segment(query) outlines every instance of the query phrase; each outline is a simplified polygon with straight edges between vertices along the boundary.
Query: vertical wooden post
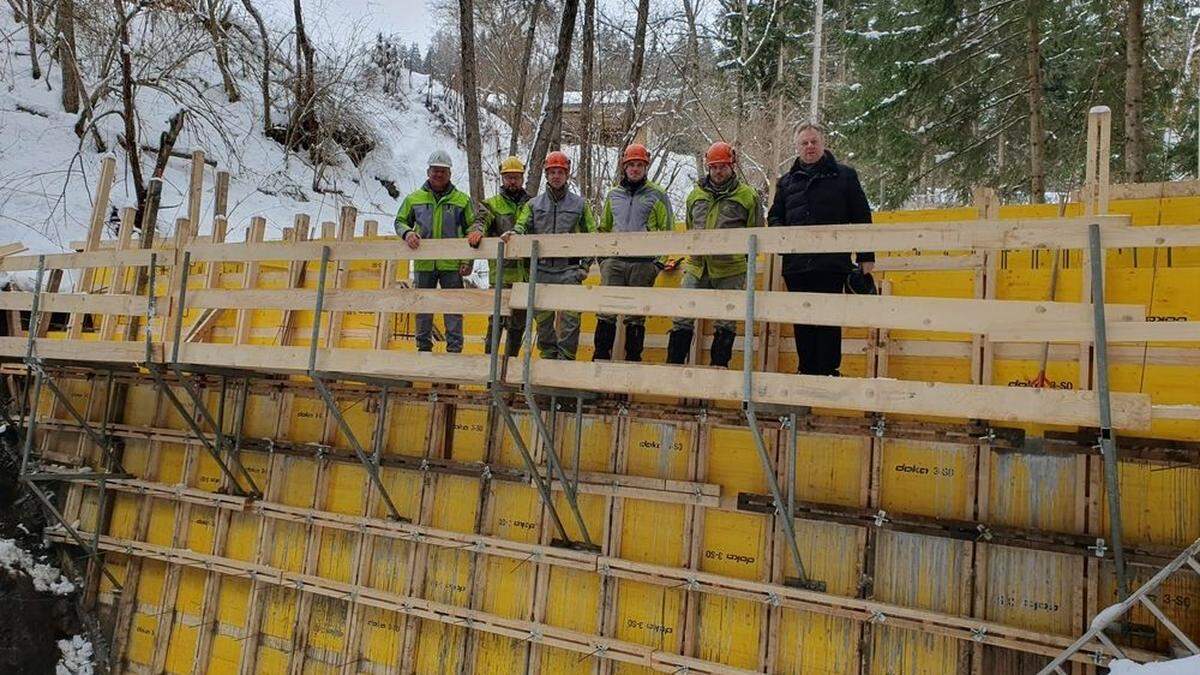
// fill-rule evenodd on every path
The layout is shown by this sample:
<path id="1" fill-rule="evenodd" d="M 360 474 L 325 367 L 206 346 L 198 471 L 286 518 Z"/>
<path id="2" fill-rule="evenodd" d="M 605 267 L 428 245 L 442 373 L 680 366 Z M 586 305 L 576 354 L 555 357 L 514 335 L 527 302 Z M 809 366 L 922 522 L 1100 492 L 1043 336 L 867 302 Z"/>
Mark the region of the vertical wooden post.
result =
<path id="1" fill-rule="evenodd" d="M 226 171 L 217 171 L 214 193 L 214 219 L 218 217 L 226 217 L 228 214 L 227 210 L 228 204 L 228 192 L 230 180 L 230 174 Z"/>
<path id="2" fill-rule="evenodd" d="M 191 155 L 191 170 L 189 183 L 187 219 L 194 230 L 199 227 L 205 165 L 205 154 L 203 150 L 195 149 Z"/>
<path id="3" fill-rule="evenodd" d="M 248 344 L 251 335 L 253 311 L 248 309 L 240 309 L 237 314 L 235 338 L 236 344 Z M 257 283 L 261 265 L 260 261 L 250 261 L 243 263 L 244 269 L 243 288 L 248 290 L 254 288 Z M 266 220 L 260 217 L 252 218 L 247 243 L 254 243 L 263 242 L 265 235 Z"/>

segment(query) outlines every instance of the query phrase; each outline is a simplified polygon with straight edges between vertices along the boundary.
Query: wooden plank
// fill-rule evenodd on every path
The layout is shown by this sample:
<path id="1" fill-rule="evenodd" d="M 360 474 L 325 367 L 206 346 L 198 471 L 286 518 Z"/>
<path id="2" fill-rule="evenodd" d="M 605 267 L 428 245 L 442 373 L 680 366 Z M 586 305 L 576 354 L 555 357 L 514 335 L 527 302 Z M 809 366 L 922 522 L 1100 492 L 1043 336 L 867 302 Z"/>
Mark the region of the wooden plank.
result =
<path id="1" fill-rule="evenodd" d="M 1183 180 L 1179 181 L 1144 183 L 1114 184 L 1110 188 L 1110 200 L 1158 199 L 1200 196 L 1200 180 Z"/>
<path id="2" fill-rule="evenodd" d="M 1200 342 L 1200 322 L 1177 321 L 1173 322 L 1147 322 L 1146 321 L 1107 322 L 1107 338 L 1110 343 L 1125 342 Z M 1073 340 L 1061 336 L 1068 330 L 1068 325 L 1060 322 L 1039 323 L 1029 326 L 1012 326 L 989 333 L 993 341 L 1014 343 L 1071 342 L 1075 341 L 1090 342 L 1095 336 L 1089 321 L 1084 324 L 1076 324 L 1074 328 L 1080 335 Z M 1091 305 L 1079 305 L 1086 308 Z"/>
<path id="3" fill-rule="evenodd" d="M 191 154 L 191 166 L 189 182 L 187 218 L 193 229 L 197 229 L 200 221 L 201 198 L 203 189 L 205 162 L 205 152 L 201 149 L 194 149 Z"/>
<path id="4" fill-rule="evenodd" d="M 105 343 L 89 340 L 63 340 L 43 338 L 35 340 L 36 355 L 44 359 L 98 363 L 142 363 L 146 356 L 146 348 L 144 343 L 134 342 L 113 342 Z M 11 337 L 0 337 L 0 357 L 24 357 L 27 351 L 28 342 L 27 338 Z M 161 345 L 155 344 L 152 351 L 156 358 L 162 354 Z"/>
<path id="5" fill-rule="evenodd" d="M 990 334 L 999 331 L 1015 336 L 1027 328 L 1063 336 L 1059 340 L 1083 340 L 1092 335 L 1090 305 L 1078 303 L 890 296 L 760 291 L 755 294 L 755 318 L 762 321 L 791 322 L 821 325 L 855 326 Z M 739 320 L 745 317 L 746 294 L 741 291 L 700 290 L 669 288 L 633 288 L 606 286 L 543 285 L 537 288 L 534 303 L 539 310 L 577 310 L 651 316 L 684 317 Z M 1137 305 L 1106 305 L 1106 314 L 1111 322 L 1144 322 L 1145 308 Z M 512 309 L 528 308 L 528 284 L 516 283 L 508 299 Z"/>
<path id="6" fill-rule="evenodd" d="M 29 248 L 20 242 L 15 242 L 1 246 L 0 247 L 0 258 L 18 254 L 27 250 Z"/>
<path id="7" fill-rule="evenodd" d="M 228 171 L 219 170 L 216 174 L 216 178 L 214 192 L 214 220 L 217 218 L 224 218 L 228 215 L 227 211 L 228 201 L 228 194 L 230 179 L 230 175 Z"/>
<path id="8" fill-rule="evenodd" d="M 156 265 L 166 267 L 174 265 L 173 257 L 162 250 L 137 249 L 125 251 L 109 251 L 101 250 L 89 252 L 52 254 L 45 255 L 45 268 L 49 270 L 54 269 L 86 269 L 99 267 L 126 266 L 148 266 L 152 253 L 157 253 Z M 39 255 L 25 255 L 23 256 L 10 256 L 0 259 L 0 271 L 5 272 L 37 270 Z"/>
<path id="9" fill-rule="evenodd" d="M 482 313 L 490 314 L 493 310 L 494 291 L 473 289 L 415 289 L 411 288 L 384 290 L 327 288 L 323 300 L 323 310 L 341 312 L 399 313 L 429 312 Z M 217 309 L 311 311 L 315 305 L 317 290 L 295 289 L 214 290 L 196 290 L 188 295 L 188 308 L 212 308 Z M 503 291 L 505 300 L 510 296 L 510 291 Z"/>
<path id="10" fill-rule="evenodd" d="M 324 372 L 343 373 L 367 373 L 405 378 L 478 383 L 486 381 L 489 359 L 483 355 L 442 354 L 338 348 L 318 350 L 317 355 L 317 369 Z M 198 365 L 225 365 L 230 367 L 283 372 L 306 372 L 308 367 L 309 347 L 258 345 L 235 346 L 215 344 L 190 343 L 180 346 L 180 362 Z M 24 343 L 18 338 L 0 339 L 0 355 L 7 353 L 3 347 L 9 339 Z"/>
<path id="11" fill-rule="evenodd" d="M 133 235 L 133 228 L 136 218 L 136 209 L 128 207 L 121 210 L 121 220 L 116 248 L 121 251 L 129 250 L 134 248 Z M 113 274 L 108 291 L 110 295 L 124 294 L 128 292 L 129 280 L 126 279 L 126 270 L 124 266 L 119 265 L 113 268 Z M 101 322 L 100 340 L 113 340 L 116 336 L 118 322 L 116 316 L 106 315 Z"/>
<path id="12" fill-rule="evenodd" d="M 1098 408 L 1095 392 L 1004 387 L 867 378 L 840 378 L 755 372 L 753 397 L 754 402 L 920 415 L 1097 426 Z M 744 398 L 742 373 L 712 368 L 598 362 L 534 361 L 532 365 L 532 382 L 538 386 L 588 389 L 601 392 L 693 397 L 736 401 Z M 1112 400 L 1114 426 L 1134 430 L 1148 429 L 1151 420 L 1150 399 L 1146 394 L 1113 393 Z M 521 384 L 521 372 L 509 372 L 508 382 Z"/>
<path id="13" fill-rule="evenodd" d="M 248 343 L 253 316 L 251 309 L 242 309 L 237 312 L 235 327 L 235 344 L 243 345 Z M 254 217 L 251 221 L 249 235 L 246 242 L 237 245 L 244 248 L 263 241 L 265 235 L 266 221 L 263 217 Z M 243 275 L 243 289 L 253 289 L 257 284 L 261 265 L 257 260 L 244 263 Z M 201 307 L 201 305 L 196 305 L 193 300 L 192 307 Z M 219 264 L 216 260 L 209 264 Z"/>
<path id="14" fill-rule="evenodd" d="M 1169 226 L 1159 227 L 1130 227 L 1128 217 L 1111 215 L 1084 218 L 1018 219 L 997 222 L 955 221 L 932 223 L 872 225 L 837 225 L 669 232 L 580 234 L 514 237 L 506 248 L 506 255 L 514 258 L 529 257 L 532 241 L 539 241 L 541 256 L 591 257 L 596 256 L 652 256 L 666 253 L 699 255 L 736 254 L 747 251 L 750 234 L 757 234 L 759 253 L 839 252 L 848 250 L 917 251 L 1086 248 L 1089 223 L 1100 223 L 1104 242 L 1107 247 L 1197 245 L 1200 241 L 1200 227 Z M 474 250 L 463 240 L 426 240 L 417 251 L 396 240 L 331 244 L 331 259 L 346 260 L 474 258 L 494 257 L 498 238 L 487 238 Z M 274 242 L 250 248 L 198 243 L 190 247 L 194 261 L 295 260 L 319 260 L 322 245 L 312 242 L 304 245 L 283 247 Z"/>
<path id="15" fill-rule="evenodd" d="M 144 296 L 130 295 L 104 295 L 92 293 L 42 293 L 39 302 L 39 310 L 49 312 L 63 312 L 111 315 L 145 315 L 148 308 L 148 301 Z M 31 310 L 34 294 L 30 292 L 13 291 L 0 293 L 0 310 Z M 80 325 L 79 335 L 73 335 L 76 339 L 83 333 Z"/>

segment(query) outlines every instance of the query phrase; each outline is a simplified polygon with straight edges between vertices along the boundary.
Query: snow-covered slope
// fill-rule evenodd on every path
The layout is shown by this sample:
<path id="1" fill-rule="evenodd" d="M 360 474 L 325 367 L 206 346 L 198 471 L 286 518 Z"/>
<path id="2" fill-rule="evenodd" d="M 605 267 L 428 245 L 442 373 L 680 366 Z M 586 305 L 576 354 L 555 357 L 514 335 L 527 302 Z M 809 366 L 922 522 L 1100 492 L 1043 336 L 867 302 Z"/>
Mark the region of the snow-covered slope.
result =
<path id="1" fill-rule="evenodd" d="M 210 55 L 200 53 L 189 62 L 185 72 L 200 93 L 190 92 L 186 98 L 197 113 L 190 115 L 174 148 L 180 153 L 203 148 L 216 166 L 231 173 L 228 203 L 229 241 L 240 240 L 251 216 L 264 216 L 268 223 L 267 238 L 278 238 L 297 213 L 307 213 L 314 224 L 336 220 L 341 205 L 353 204 L 364 218 L 379 219 L 381 231 L 386 231 L 400 201 L 390 196 L 379 179 L 391 181 L 402 196 L 424 182 L 426 157 L 435 149 L 445 149 L 454 159 L 456 184 L 467 190 L 466 154 L 454 139 L 455 115 L 441 84 L 417 73 L 406 79 L 406 90 L 391 96 L 378 91 L 357 91 L 356 112 L 379 142 L 357 168 L 347 159 L 321 173 L 321 192 L 313 189 L 315 170 L 305 156 L 286 153 L 282 146 L 262 134 L 260 93 L 253 78 L 237 81 L 243 97 L 238 103 L 227 103 Z M 59 251 L 84 238 L 102 155 L 89 135 L 82 141 L 74 134 L 75 115 L 63 112 L 59 100 L 57 70 L 39 81 L 29 78 L 28 57 L 22 55 L 24 32 L 8 11 L 0 11 L 0 112 L 0 244 L 21 240 L 33 253 Z M 147 86 L 140 88 L 137 100 L 141 145 L 154 146 L 181 104 L 172 95 Z M 185 216 L 190 161 L 172 157 L 165 172 L 159 223 L 164 232 L 170 232 L 176 219 Z M 117 140 L 123 129 L 120 115 L 108 114 L 97 123 L 101 136 L 118 157 L 118 173 L 111 200 L 117 208 L 136 204 L 133 180 Z M 494 168 L 510 132 L 503 121 L 485 112 L 482 127 L 485 182 L 489 190 L 496 184 Z M 679 209 L 695 175 L 690 157 L 671 156 L 672 169 L 661 173 L 676 176 L 670 188 Z M 206 233 L 211 226 L 215 167 L 208 166 L 199 232 Z M 613 161 L 616 149 L 597 148 L 598 162 Z M 151 152 L 141 154 L 143 171 L 148 174 L 154 161 Z M 111 99 L 103 110 L 113 110 L 120 102 Z M 567 147 L 568 155 L 578 157 L 577 148 Z"/>

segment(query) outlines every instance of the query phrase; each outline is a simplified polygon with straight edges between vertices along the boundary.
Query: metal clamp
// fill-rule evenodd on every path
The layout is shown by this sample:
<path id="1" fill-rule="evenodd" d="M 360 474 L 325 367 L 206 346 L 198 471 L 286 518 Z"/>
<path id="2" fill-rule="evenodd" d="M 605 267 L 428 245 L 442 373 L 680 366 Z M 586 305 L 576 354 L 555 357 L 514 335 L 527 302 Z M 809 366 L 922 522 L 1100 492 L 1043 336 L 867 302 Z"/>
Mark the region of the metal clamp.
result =
<path id="1" fill-rule="evenodd" d="M 887 512 L 881 509 L 873 516 L 873 520 L 876 527 L 883 527 L 887 523 L 892 522 L 887 516 Z"/>
<path id="2" fill-rule="evenodd" d="M 1095 545 L 1086 547 L 1094 553 L 1097 558 L 1104 558 L 1108 550 L 1108 546 L 1104 538 L 1096 538 Z"/>

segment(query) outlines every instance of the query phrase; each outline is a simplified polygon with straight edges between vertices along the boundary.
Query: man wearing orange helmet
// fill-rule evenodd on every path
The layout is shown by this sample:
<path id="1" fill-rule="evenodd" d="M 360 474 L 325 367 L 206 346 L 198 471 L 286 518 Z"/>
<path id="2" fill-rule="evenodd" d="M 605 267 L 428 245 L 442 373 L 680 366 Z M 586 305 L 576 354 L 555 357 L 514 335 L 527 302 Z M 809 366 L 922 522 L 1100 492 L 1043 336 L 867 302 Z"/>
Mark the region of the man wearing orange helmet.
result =
<path id="1" fill-rule="evenodd" d="M 664 188 L 646 179 L 651 155 L 643 144 L 630 144 L 622 156 L 622 179 L 608 191 L 598 232 L 627 232 L 670 231 L 673 225 L 673 217 L 669 198 Z M 659 271 L 664 265 L 664 259 L 651 257 L 621 258 L 605 258 L 600 264 L 602 286 L 650 287 L 654 285 Z M 645 317 L 640 315 L 624 316 L 626 361 L 641 362 L 645 333 Z M 611 360 L 616 333 L 616 315 L 597 315 L 594 360 Z"/>
<path id="2" fill-rule="evenodd" d="M 734 170 L 736 155 L 733 147 L 724 141 L 711 144 L 705 155 L 707 174 L 689 194 L 686 204 L 686 223 L 688 229 L 720 229 L 763 226 L 763 218 L 759 195 L 754 188 L 739 179 Z M 727 255 L 689 256 L 684 263 L 683 287 L 728 290 L 745 290 L 746 255 Z M 694 319 L 682 318 L 674 320 L 668 342 L 668 363 L 685 363 L 691 347 L 694 329 Z M 710 356 L 711 366 L 728 367 L 736 334 L 736 322 L 728 320 L 716 321 Z"/>
<path id="3" fill-rule="evenodd" d="M 515 228 L 501 236 L 506 241 L 514 234 L 544 235 L 595 232 L 595 224 L 590 210 L 582 197 L 569 189 L 567 184 L 571 165 L 569 158 L 559 150 L 547 154 L 545 165 L 546 189 L 523 205 L 517 218 Z M 580 322 L 580 312 L 536 311 L 534 317 L 537 324 L 537 340 L 540 356 L 545 359 L 574 360 L 577 352 Z M 543 257 L 538 260 L 535 279 L 538 283 L 561 284 L 580 284 L 587 277 L 590 262 L 575 258 Z"/>

